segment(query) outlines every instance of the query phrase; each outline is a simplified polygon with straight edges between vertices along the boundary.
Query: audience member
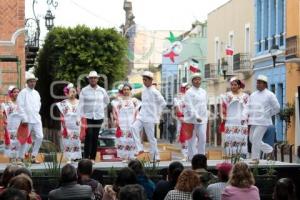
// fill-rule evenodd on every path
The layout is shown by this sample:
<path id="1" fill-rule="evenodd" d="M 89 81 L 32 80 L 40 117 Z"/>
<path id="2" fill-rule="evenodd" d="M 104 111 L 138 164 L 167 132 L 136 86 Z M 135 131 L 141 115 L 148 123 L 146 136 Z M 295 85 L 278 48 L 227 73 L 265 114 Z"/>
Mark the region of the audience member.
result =
<path id="1" fill-rule="evenodd" d="M 103 196 L 103 188 L 102 184 L 98 182 L 98 181 L 91 178 L 91 177 L 93 170 L 93 164 L 91 160 L 87 159 L 82 159 L 78 164 L 77 173 L 78 171 L 78 183 L 82 185 L 87 185 L 91 186 L 93 192 L 95 197 L 95 200 L 101 200 Z"/>
<path id="2" fill-rule="evenodd" d="M 193 190 L 192 195 L 192 200 L 212 200 L 207 190 L 203 187 L 197 187 Z"/>
<path id="3" fill-rule="evenodd" d="M 11 164 L 7 166 L 4 171 L 1 177 L 1 183 L 0 192 L 2 192 L 7 186 L 11 178 L 13 178 L 15 175 L 16 170 L 21 167 L 18 165 Z"/>
<path id="4" fill-rule="evenodd" d="M 217 177 L 210 172 L 207 171 L 207 159 L 205 155 L 201 154 L 198 154 L 194 155 L 191 162 L 192 166 L 192 168 L 198 175 L 200 179 L 201 185 L 206 188 L 208 185 L 214 183 L 218 181 Z"/>
<path id="5" fill-rule="evenodd" d="M 114 184 L 112 185 L 106 185 L 104 188 L 104 192 L 102 200 L 116 200 L 118 196 L 120 189 L 125 186 L 131 184 L 137 184 L 137 179 L 135 174 L 133 170 L 129 168 L 126 167 L 126 168 L 121 169 L 118 174 Z"/>
<path id="6" fill-rule="evenodd" d="M 0 199 L 3 200 L 27 200 L 26 195 L 19 190 L 14 188 L 8 188 L 6 189 L 2 192 L 0 192 Z"/>
<path id="7" fill-rule="evenodd" d="M 229 174 L 232 168 L 232 164 L 225 162 L 222 163 L 218 164 L 217 163 L 216 167 L 218 171 L 218 178 L 220 182 L 215 183 L 208 185 L 207 190 L 209 193 L 212 200 L 219 200 L 221 199 L 221 195 L 227 185 L 228 180 L 229 178 Z"/>
<path id="8" fill-rule="evenodd" d="M 174 190 L 169 191 L 165 198 L 165 200 L 180 200 L 182 199 L 187 200 L 191 200 L 192 198 L 191 194 L 194 188 L 201 185 L 200 180 L 196 172 L 192 170 L 187 169 L 183 171 L 178 178 L 177 183 Z"/>
<path id="9" fill-rule="evenodd" d="M 33 183 L 30 177 L 24 174 L 21 174 L 16 176 L 11 179 L 8 185 L 9 188 L 13 188 L 18 189 L 22 191 L 26 194 L 28 200 L 39 200 L 41 199 L 39 195 L 35 193 L 33 187 Z"/>
<path id="10" fill-rule="evenodd" d="M 274 189 L 273 198 L 275 200 L 295 200 L 297 199 L 296 194 L 296 189 L 294 183 L 291 179 L 287 178 L 282 178 L 277 181 L 277 182 Z"/>
<path id="11" fill-rule="evenodd" d="M 250 169 L 247 164 L 243 162 L 240 162 L 235 164 L 230 175 L 229 181 L 229 185 L 225 187 L 225 188 L 222 194 L 222 200 L 236 200 L 245 199 L 258 200 L 260 199 L 258 187 L 254 186 L 255 183 L 253 175 Z"/>
<path id="12" fill-rule="evenodd" d="M 15 171 L 15 176 L 22 174 L 24 174 L 31 178 L 32 178 L 32 172 L 30 171 L 31 170 L 25 167 L 21 167 L 19 168 Z"/>
<path id="13" fill-rule="evenodd" d="M 128 167 L 132 169 L 135 173 L 137 177 L 137 183 L 143 186 L 147 195 L 147 199 L 151 199 L 153 198 L 153 194 L 155 189 L 155 185 L 152 180 L 151 180 L 146 176 L 143 165 L 142 164 L 139 160 L 131 160 L 128 165 Z"/>
<path id="14" fill-rule="evenodd" d="M 146 200 L 147 198 L 144 189 L 141 185 L 137 184 L 133 184 L 135 185 L 127 185 L 121 188 L 119 194 L 119 200 Z"/>
<path id="15" fill-rule="evenodd" d="M 168 168 L 168 179 L 159 181 L 156 186 L 155 189 L 153 196 L 153 200 L 164 200 L 165 197 L 169 191 L 174 189 L 177 182 L 177 180 L 180 174 L 184 169 L 184 167 L 180 162 L 176 161 L 170 164 Z"/>
<path id="16" fill-rule="evenodd" d="M 81 185 L 77 184 L 77 179 L 78 179 L 75 167 L 70 164 L 66 164 L 62 169 L 61 171 L 60 180 L 61 187 L 57 189 L 50 191 L 49 196 L 49 200 L 62 200 L 60 199 L 68 200 L 66 199 L 75 200 L 88 200 L 92 199 L 93 195 L 91 186 L 85 185 Z"/>

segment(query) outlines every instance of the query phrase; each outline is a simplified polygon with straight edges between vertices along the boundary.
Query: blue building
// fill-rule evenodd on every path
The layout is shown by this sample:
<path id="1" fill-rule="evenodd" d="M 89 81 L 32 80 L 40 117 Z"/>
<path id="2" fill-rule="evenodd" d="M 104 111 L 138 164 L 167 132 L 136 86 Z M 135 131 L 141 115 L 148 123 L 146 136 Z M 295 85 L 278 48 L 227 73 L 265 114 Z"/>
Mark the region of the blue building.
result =
<path id="1" fill-rule="evenodd" d="M 286 19 L 286 0 L 254 0 L 255 12 L 255 55 L 252 60 L 254 65 L 254 74 L 256 78 L 260 74 L 267 76 L 269 81 L 268 85 L 269 89 L 275 93 L 282 108 L 285 103 L 286 89 L 286 69 L 285 64 L 281 63 L 276 63 L 275 67 L 273 67 L 273 62 L 271 54 L 269 52 L 271 48 L 275 45 L 277 45 L 281 51 L 277 55 L 277 61 L 283 61 L 285 58 L 284 49 L 285 51 Z M 276 137 L 278 141 L 287 140 L 284 137 L 284 125 L 278 116 L 273 118 L 276 129 Z M 253 88 L 256 88 L 255 84 Z"/>

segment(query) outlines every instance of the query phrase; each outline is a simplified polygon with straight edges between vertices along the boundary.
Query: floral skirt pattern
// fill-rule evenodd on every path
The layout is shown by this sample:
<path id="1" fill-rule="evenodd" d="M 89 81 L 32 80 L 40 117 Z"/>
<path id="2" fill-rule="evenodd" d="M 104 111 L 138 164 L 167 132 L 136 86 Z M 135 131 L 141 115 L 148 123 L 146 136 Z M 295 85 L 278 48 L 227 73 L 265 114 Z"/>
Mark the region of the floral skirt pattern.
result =
<path id="1" fill-rule="evenodd" d="M 228 156 L 239 154 L 244 155 L 242 156 L 247 156 L 248 152 L 247 143 L 248 131 L 248 127 L 245 125 L 241 126 L 243 125 L 236 126 L 234 125 L 225 125 L 225 155 Z"/>
<path id="2" fill-rule="evenodd" d="M 81 147 L 80 135 L 80 131 L 72 131 L 68 130 L 68 134 L 67 136 L 62 138 L 63 148 L 65 158 L 69 160 L 81 159 L 82 158 Z"/>
<path id="3" fill-rule="evenodd" d="M 136 148 L 135 141 L 134 141 L 132 133 L 128 131 L 129 132 L 122 132 L 122 136 L 121 137 L 116 139 L 117 147 L 117 155 L 122 159 L 134 159 L 135 157 L 136 152 Z"/>

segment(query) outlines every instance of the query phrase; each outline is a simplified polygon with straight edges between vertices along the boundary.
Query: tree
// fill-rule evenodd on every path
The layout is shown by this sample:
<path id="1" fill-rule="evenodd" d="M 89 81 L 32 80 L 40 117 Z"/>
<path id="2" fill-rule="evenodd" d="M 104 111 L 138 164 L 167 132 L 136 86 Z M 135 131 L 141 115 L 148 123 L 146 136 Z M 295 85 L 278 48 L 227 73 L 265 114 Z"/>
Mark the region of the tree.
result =
<path id="1" fill-rule="evenodd" d="M 63 94 L 62 90 L 65 85 L 56 85 L 53 91 L 49 91 L 51 83 L 54 81 L 67 81 L 76 84 L 79 77 L 84 74 L 88 74 L 89 71 L 94 70 L 101 74 L 106 75 L 109 87 L 114 81 L 122 80 L 124 79 L 126 62 L 125 61 L 127 42 L 115 29 L 103 29 L 99 28 L 91 29 L 85 26 L 78 26 L 74 28 L 54 27 L 47 35 L 43 47 L 40 51 L 37 59 L 38 63 L 35 73 L 39 80 L 37 86 L 37 88 L 41 95 L 42 101 L 42 106 L 41 110 L 44 126 L 49 127 L 47 128 L 53 127 L 50 115 L 50 108 L 53 103 L 58 100 L 53 98 L 52 92 L 53 92 L 57 95 L 61 95 Z M 80 82 L 86 84 L 84 79 Z M 103 85 L 103 80 L 99 83 Z"/>

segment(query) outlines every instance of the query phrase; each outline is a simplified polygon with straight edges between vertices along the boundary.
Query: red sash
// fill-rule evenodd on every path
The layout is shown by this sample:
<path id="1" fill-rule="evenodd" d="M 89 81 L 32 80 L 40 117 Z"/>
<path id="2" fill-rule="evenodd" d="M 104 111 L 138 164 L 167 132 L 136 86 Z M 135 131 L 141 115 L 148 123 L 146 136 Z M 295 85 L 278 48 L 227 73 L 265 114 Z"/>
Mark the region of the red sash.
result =
<path id="1" fill-rule="evenodd" d="M 22 145 L 26 143 L 27 142 L 32 142 L 30 138 L 29 140 L 30 135 L 29 128 L 28 129 L 28 124 L 22 124 L 22 122 L 18 128 L 17 133 L 17 138 L 18 140 Z"/>

